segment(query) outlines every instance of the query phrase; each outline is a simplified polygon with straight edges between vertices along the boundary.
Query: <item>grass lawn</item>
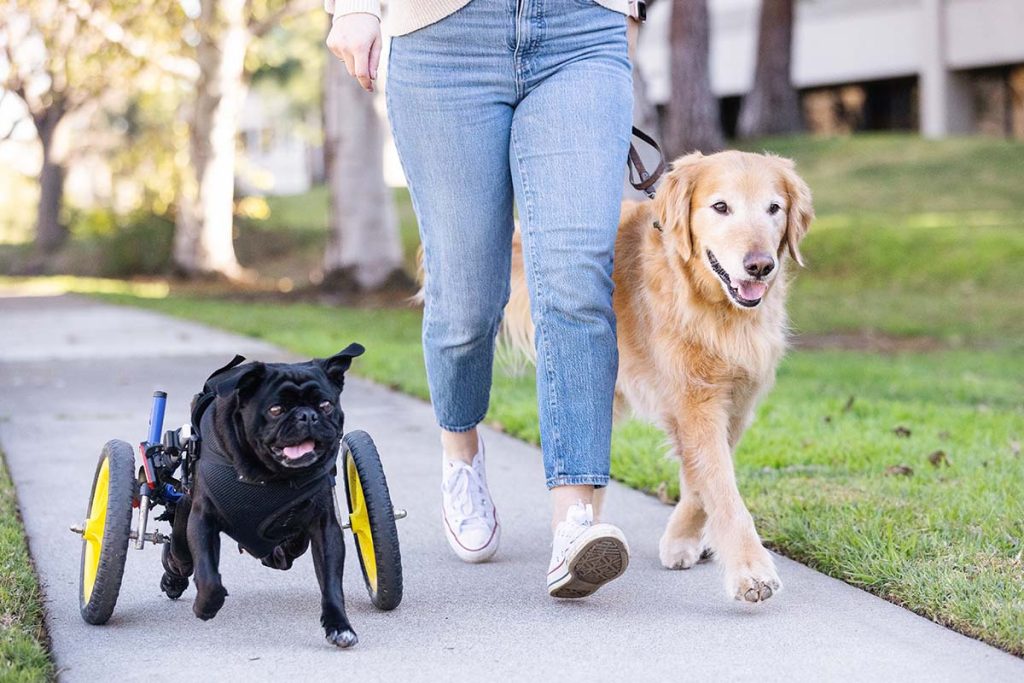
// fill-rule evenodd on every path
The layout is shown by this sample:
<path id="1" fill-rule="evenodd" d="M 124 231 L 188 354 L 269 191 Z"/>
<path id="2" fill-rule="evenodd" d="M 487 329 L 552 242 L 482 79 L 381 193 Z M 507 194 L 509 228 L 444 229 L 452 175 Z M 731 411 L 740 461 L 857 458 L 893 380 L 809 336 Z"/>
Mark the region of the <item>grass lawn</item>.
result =
<path id="1" fill-rule="evenodd" d="M 47 651 L 43 614 L 42 597 L 28 552 L 25 537 L 18 513 L 14 488 L 0 453 L 0 681 L 17 681 L 34 682 L 54 679 L 54 670 Z"/>
<path id="2" fill-rule="evenodd" d="M 794 157 L 815 193 L 819 217 L 802 249 L 810 266 L 798 274 L 790 303 L 794 329 L 805 337 L 886 338 L 898 348 L 929 348 L 930 352 L 881 354 L 841 347 L 793 351 L 781 366 L 777 387 L 764 402 L 737 455 L 739 484 L 767 542 L 788 556 L 1024 657 L 1024 455 L 1024 273 L 1018 265 L 1024 261 L 1024 145 L 990 140 L 923 141 L 908 136 L 882 135 L 833 140 L 766 140 L 753 147 Z M 419 341 L 420 314 L 417 310 L 340 308 L 303 303 L 247 303 L 175 294 L 160 299 L 124 294 L 105 295 L 111 300 L 145 306 L 268 340 L 304 355 L 327 355 L 356 339 L 369 348 L 354 368 L 364 376 L 424 398 L 427 393 Z M 671 498 L 677 494 L 676 467 L 666 458 L 662 435 L 646 425 L 629 421 L 615 429 L 612 474 L 624 483 Z M 539 439 L 532 374 L 517 375 L 498 369 L 488 421 L 530 442 Z M 305 199 L 272 200 L 270 220 L 258 230 L 324 231 L 317 221 L 326 198 L 313 194 Z M 415 228 L 405 193 L 399 195 L 406 244 L 415 245 Z"/>

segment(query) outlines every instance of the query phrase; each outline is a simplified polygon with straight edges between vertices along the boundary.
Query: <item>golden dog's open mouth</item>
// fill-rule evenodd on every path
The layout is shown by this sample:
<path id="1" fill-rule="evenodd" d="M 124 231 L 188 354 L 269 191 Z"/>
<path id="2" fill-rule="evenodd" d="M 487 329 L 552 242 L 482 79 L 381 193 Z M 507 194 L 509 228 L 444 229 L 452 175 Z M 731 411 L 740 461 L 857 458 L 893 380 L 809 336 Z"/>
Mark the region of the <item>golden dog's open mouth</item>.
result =
<path id="1" fill-rule="evenodd" d="M 720 264 L 711 250 L 706 250 L 710 266 L 725 286 L 725 290 L 736 303 L 743 307 L 752 308 L 759 305 L 767 289 L 767 284 L 759 280 L 745 280 L 734 283 L 729 275 Z"/>

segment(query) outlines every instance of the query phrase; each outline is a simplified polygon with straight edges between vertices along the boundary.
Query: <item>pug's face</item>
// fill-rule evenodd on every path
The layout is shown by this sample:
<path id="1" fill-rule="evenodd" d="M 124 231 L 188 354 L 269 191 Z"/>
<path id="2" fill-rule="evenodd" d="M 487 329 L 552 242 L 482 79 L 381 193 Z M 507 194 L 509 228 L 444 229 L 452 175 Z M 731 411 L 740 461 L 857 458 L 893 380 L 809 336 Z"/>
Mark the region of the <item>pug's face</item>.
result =
<path id="1" fill-rule="evenodd" d="M 241 436 L 263 466 L 273 472 L 299 471 L 318 466 L 336 455 L 343 432 L 343 414 L 339 402 L 346 372 L 353 358 L 364 352 L 361 346 L 354 344 L 332 358 L 292 364 L 277 363 L 269 364 L 254 363 L 252 368 L 238 380 L 238 417 L 241 424 Z"/>

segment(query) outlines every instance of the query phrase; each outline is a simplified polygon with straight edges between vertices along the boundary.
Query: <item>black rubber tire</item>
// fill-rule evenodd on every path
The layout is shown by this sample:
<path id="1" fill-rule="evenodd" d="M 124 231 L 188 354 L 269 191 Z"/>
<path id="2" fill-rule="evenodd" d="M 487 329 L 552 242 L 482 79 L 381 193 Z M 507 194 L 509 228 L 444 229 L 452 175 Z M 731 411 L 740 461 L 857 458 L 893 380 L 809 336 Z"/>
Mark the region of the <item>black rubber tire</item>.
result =
<path id="1" fill-rule="evenodd" d="M 354 543 L 371 602 L 377 608 L 384 611 L 394 610 L 404 597 L 400 548 L 393 507 L 386 479 L 376 446 L 370 436 L 365 431 L 355 431 L 343 436 L 343 447 L 342 478 L 345 482 L 347 508 L 352 511 L 352 501 L 347 474 L 348 459 L 352 459 L 359 477 L 368 514 L 377 570 L 377 586 L 375 591 L 368 578 L 359 543 Z"/>
<path id="2" fill-rule="evenodd" d="M 97 465 L 91 490 L 86 518 L 91 516 L 92 500 L 99 475 L 104 461 L 109 461 L 109 478 L 106 515 L 99 561 L 91 595 L 87 602 L 84 598 L 84 585 L 86 541 L 82 540 L 82 556 L 80 564 L 80 583 L 79 594 L 81 616 L 87 623 L 98 625 L 106 623 L 114 610 L 122 580 L 131 530 L 133 503 L 137 486 L 134 463 L 134 449 L 127 442 L 112 439 L 104 446 Z"/>

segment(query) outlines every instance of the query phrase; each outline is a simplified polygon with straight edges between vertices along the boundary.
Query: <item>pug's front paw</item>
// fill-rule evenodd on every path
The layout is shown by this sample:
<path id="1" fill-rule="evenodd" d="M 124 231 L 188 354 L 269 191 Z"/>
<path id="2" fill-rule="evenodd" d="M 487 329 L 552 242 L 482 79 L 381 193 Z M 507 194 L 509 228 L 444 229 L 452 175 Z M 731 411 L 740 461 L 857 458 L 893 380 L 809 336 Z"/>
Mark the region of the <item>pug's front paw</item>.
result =
<path id="1" fill-rule="evenodd" d="M 213 618 L 222 607 L 228 594 L 226 590 L 223 586 L 218 584 L 205 590 L 199 590 L 193 606 L 193 612 L 199 618 L 205 621 Z"/>
<path id="2" fill-rule="evenodd" d="M 339 648 L 344 649 L 349 648 L 357 644 L 358 638 L 356 634 L 350 629 L 343 629 L 341 630 L 328 630 L 326 637 L 327 641 Z"/>

